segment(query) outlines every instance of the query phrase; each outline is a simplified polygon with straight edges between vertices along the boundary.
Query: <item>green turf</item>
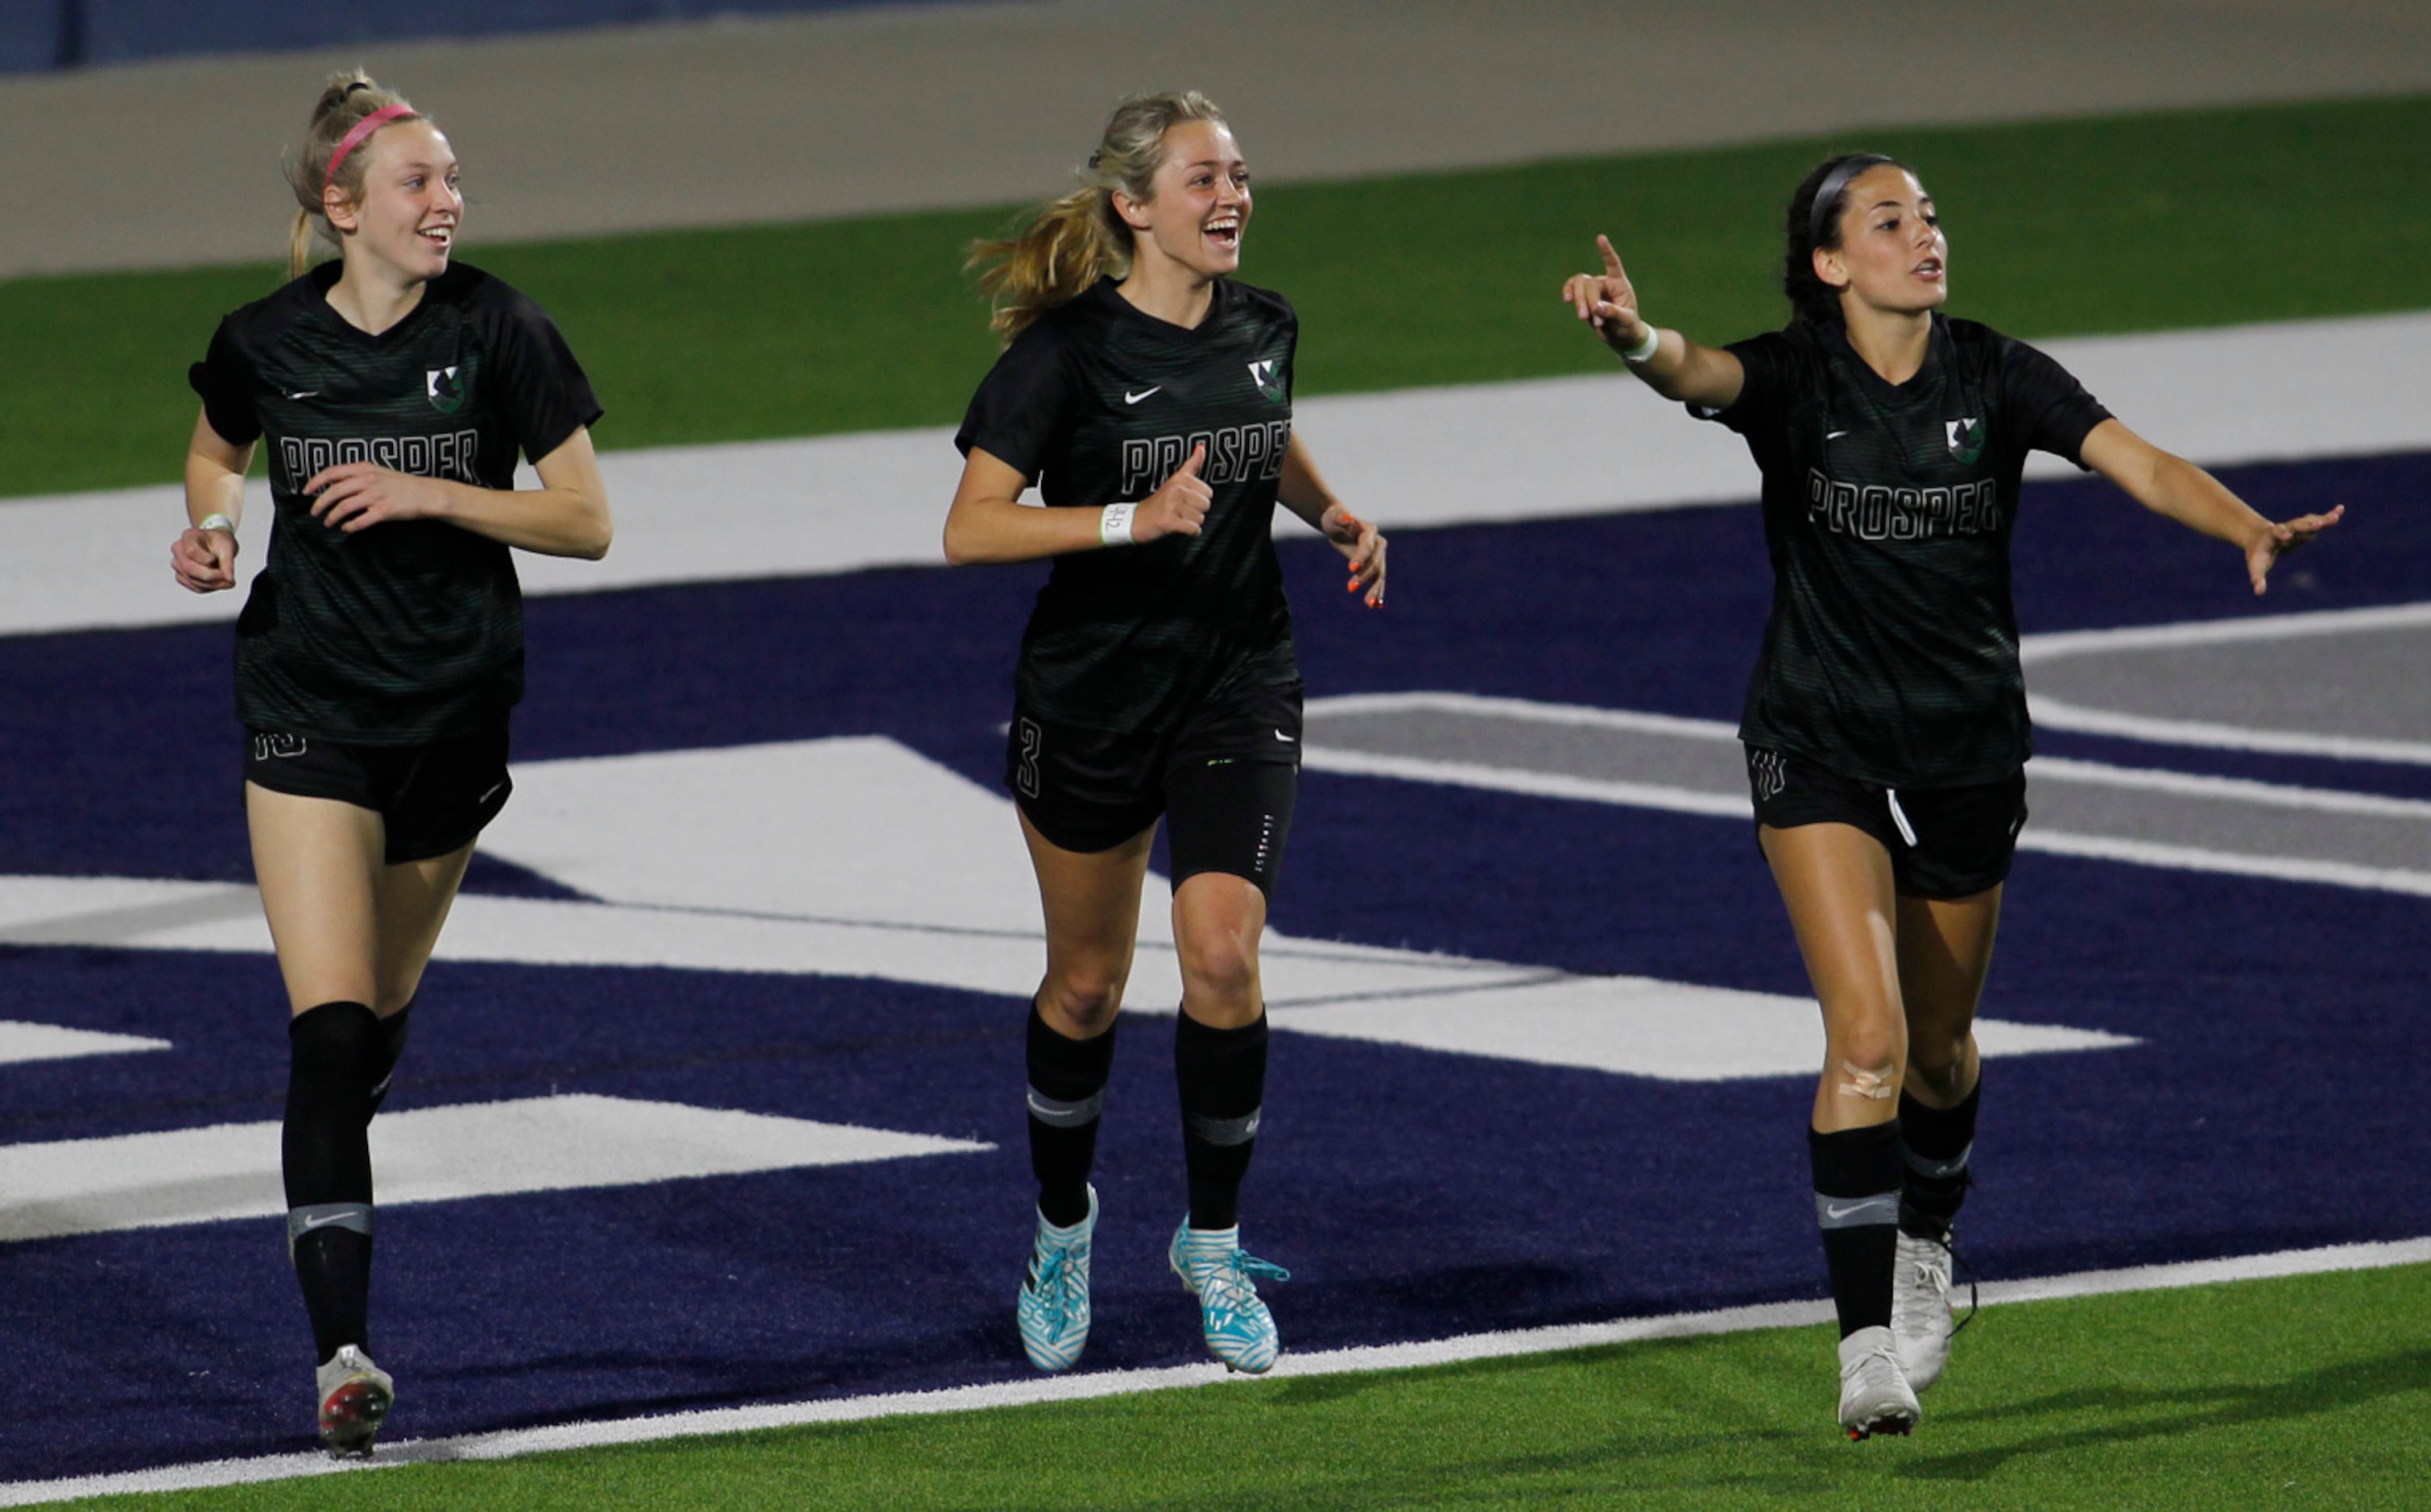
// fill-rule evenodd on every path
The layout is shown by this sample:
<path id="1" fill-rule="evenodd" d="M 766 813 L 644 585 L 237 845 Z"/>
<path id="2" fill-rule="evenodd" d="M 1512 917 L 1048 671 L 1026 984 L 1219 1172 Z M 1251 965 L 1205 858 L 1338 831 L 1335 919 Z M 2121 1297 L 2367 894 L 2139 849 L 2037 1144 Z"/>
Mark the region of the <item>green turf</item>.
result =
<path id="1" fill-rule="evenodd" d="M 353 1512 L 677 1506 L 726 1512 L 761 1508 L 1136 1512 L 1374 1512 L 1401 1508 L 1769 1508 L 1796 1504 L 1876 1509 L 2233 1509 L 2422 1507 L 2431 1472 L 2431 1267 L 1994 1308 L 1973 1325 L 1917 1437 L 1848 1445 L 1832 1427 L 1831 1335 L 1824 1329 L 1774 1331 L 1405 1371 L 1235 1385 L 1091 1402 L 686 1440 L 479 1464 L 409 1467 L 346 1480 L 343 1498 L 327 1480 L 182 1494 L 176 1504 L 199 1512 L 343 1506 Z M 120 1498 L 91 1506 L 154 1507 L 159 1501 Z"/>
<path id="2" fill-rule="evenodd" d="M 1777 219 L 1796 180 L 1824 152 L 1860 144 L 1903 155 L 1920 167 L 1953 235 L 1953 308 L 2025 336 L 2177 328 L 2422 307 L 2431 253 L 2431 96 L 1984 126 L 1882 129 L 1785 143 L 1263 189 L 1244 275 L 1286 292 L 1303 311 L 1302 394 L 1598 371 L 1611 361 L 1567 319 L 1554 295 L 1565 274 L 1590 265 L 1597 230 L 1613 234 L 1657 320 L 1719 341 L 1779 324 Z M 587 365 L 610 412 L 597 439 L 607 447 L 722 441 L 952 422 L 995 349 L 958 262 L 970 238 L 1005 228 L 1011 210 L 966 211 L 483 248 L 476 205 L 468 256 L 532 293 L 554 314 Z M 174 481 L 195 407 L 181 379 L 222 311 L 271 289 L 277 273 L 267 267 L 1 281 L 0 494 Z"/>

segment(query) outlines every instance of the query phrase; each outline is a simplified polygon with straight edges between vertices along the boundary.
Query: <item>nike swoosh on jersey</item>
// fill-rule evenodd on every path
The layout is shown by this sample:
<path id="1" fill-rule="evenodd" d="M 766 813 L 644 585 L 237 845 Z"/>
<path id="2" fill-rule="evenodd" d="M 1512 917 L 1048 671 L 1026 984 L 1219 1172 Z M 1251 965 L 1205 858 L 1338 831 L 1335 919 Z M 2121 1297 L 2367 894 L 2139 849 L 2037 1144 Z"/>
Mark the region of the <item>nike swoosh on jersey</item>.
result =
<path id="1" fill-rule="evenodd" d="M 1292 736 L 1277 729 L 1275 732 L 1277 740 L 1286 743 L 1297 743 L 1297 737 Z"/>
<path id="2" fill-rule="evenodd" d="M 297 391 L 285 394 L 285 397 L 291 400 L 299 400 L 318 396 L 321 391 L 315 390 L 311 391 Z"/>
<path id="3" fill-rule="evenodd" d="M 1828 432 L 1824 438 L 1827 442 L 1851 433 L 1846 429 Z"/>
<path id="4" fill-rule="evenodd" d="M 1134 394 L 1127 390 L 1125 394 L 1126 403 L 1134 405 L 1151 395 L 1161 391 L 1162 384 Z"/>

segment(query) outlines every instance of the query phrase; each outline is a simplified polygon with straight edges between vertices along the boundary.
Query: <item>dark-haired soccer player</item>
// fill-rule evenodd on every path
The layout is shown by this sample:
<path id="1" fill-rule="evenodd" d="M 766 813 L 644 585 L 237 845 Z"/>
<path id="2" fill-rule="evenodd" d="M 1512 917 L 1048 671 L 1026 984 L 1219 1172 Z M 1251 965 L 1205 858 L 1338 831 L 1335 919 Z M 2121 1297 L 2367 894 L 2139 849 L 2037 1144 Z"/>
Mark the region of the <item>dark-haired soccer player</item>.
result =
<path id="1" fill-rule="evenodd" d="M 1089 1333 L 1089 1258 L 1098 1202 L 1088 1180 L 1152 837 L 1161 815 L 1168 822 L 1182 993 L 1175 1047 L 1189 1186 L 1188 1212 L 1168 1251 L 1172 1267 L 1199 1302 L 1206 1346 L 1231 1368 L 1263 1372 L 1280 1352 L 1274 1322 L 1253 1282 L 1283 1273 L 1240 1251 L 1237 1199 L 1260 1120 L 1268 1041 L 1256 949 L 1294 808 L 1302 692 L 1270 529 L 1277 499 L 1333 541 L 1349 560 L 1351 590 L 1383 601 L 1386 545 L 1332 496 L 1291 429 L 1296 316 L 1283 298 L 1232 281 L 1251 205 L 1248 170 L 1223 115 L 1196 92 L 1132 97 L 1115 110 L 1078 191 L 1047 207 L 1018 237 L 977 249 L 1008 347 L 975 396 L 956 441 L 967 460 L 944 531 L 951 563 L 1054 561 L 1022 643 L 1007 770 L 1043 899 L 1048 961 L 1026 1031 L 1030 1150 L 1040 1190 L 1035 1241 L 1016 1316 L 1027 1354 L 1043 1370 L 1075 1364 Z M 1034 483 L 1047 508 L 1017 502 Z"/>
<path id="2" fill-rule="evenodd" d="M 2193 464 L 2153 446 L 2116 420 L 2047 355 L 1972 322 L 1945 317 L 1949 248 L 1931 199 L 1905 164 L 1865 153 L 1828 160 L 1802 181 L 1789 206 L 1785 281 L 1793 314 L 1787 328 L 1715 350 L 1650 325 L 1610 242 L 1598 238 L 1605 269 L 1568 279 L 1562 296 L 1651 388 L 1742 434 L 1758 464 L 1776 596 L 1741 720 L 1760 844 L 1780 888 L 1824 1016 L 1827 1044 L 1809 1134 L 1817 1210 L 1842 1336 L 1839 1420 L 1853 1438 L 1908 1431 L 1948 1355 L 1950 1228 L 1965 1192 L 1978 1101 L 1978 1058 L 1971 1030 L 2018 832 L 2025 820 L 2023 764 L 2031 751 L 2007 556 L 2026 452 L 2040 448 L 2102 473 L 2148 508 L 2238 547 L 2257 595 L 2274 560 L 2336 522 L 2340 511 L 2272 524 Z"/>
<path id="3" fill-rule="evenodd" d="M 256 870 L 293 1016 L 283 1148 L 289 1244 L 316 1339 L 318 1431 L 332 1453 L 367 1453 L 393 1402 L 393 1383 L 364 1351 L 374 1209 L 367 1128 L 398 1063 L 417 986 L 480 832 L 507 801 L 508 715 L 524 684 L 520 593 L 508 547 L 597 559 L 609 547 L 611 518 L 587 428 L 602 412 L 583 374 L 547 317 L 514 290 L 450 259 L 464 207 L 446 138 L 403 100 L 358 73 L 334 76 L 321 93 L 290 176 L 298 201 L 289 285 L 226 318 L 190 378 L 203 400 L 185 469 L 189 519 L 171 554 L 178 581 L 198 594 L 232 587 L 245 473 L 258 441 L 269 448 L 269 558 L 237 623 L 236 712 L 247 731 L 243 791 Z M 339 262 L 304 272 L 314 231 L 339 247 Z M 517 450 L 533 460 L 544 488 L 512 492 Z"/>

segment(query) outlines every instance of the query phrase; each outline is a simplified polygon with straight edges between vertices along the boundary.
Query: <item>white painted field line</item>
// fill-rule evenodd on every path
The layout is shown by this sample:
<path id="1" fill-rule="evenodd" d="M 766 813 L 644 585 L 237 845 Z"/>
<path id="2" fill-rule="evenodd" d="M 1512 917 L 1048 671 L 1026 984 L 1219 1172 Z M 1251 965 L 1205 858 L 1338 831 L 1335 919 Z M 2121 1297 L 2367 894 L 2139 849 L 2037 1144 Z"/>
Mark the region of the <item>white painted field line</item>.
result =
<path id="1" fill-rule="evenodd" d="M 2242 854 L 2204 848 L 2054 831 L 2029 831 L 2020 836 L 2018 849 L 2171 869 L 2225 874 L 2279 882 L 2302 882 L 2431 898 L 2431 871 L 2394 867 L 2379 867 L 2308 858 Z"/>
<path id="2" fill-rule="evenodd" d="M 2431 765 L 2431 743 L 2234 726 L 2212 722 L 2149 716 L 2094 708 L 2039 695 L 2030 697 L 2031 717 L 2038 727 L 2166 745 L 2410 765 Z"/>
<path id="3" fill-rule="evenodd" d="M 59 1480 L 0 1484 L 0 1506 L 31 1505 L 114 1494 L 170 1493 L 417 1464 L 500 1460 L 539 1453 L 821 1424 L 964 1412 L 1249 1382 L 1211 1362 L 1180 1367 L 1098 1372 L 934 1390 L 727 1408 L 385 1444 L 373 1463 L 338 1463 L 315 1452 L 235 1459 Z M 1589 1324 L 1485 1333 L 1428 1341 L 1285 1354 L 1266 1380 L 1417 1369 L 1640 1342 L 1819 1325 L 1833 1315 L 1830 1302 L 1818 1299 Z M 1980 1300 L 1988 1306 L 2431 1264 L 2431 1236 L 1984 1284 Z"/>
<path id="4" fill-rule="evenodd" d="M 748 1112 L 589 1094 L 563 1095 L 393 1111 L 373 1125 L 382 1207 L 569 1189 L 600 1188 L 985 1151 L 994 1147 L 981 1142 Z M 274 1217 L 286 1211 L 277 1172 L 280 1124 L 267 1120 L 59 1141 L 0 1144 L 0 1245 L 69 1235 Z"/>
<path id="5" fill-rule="evenodd" d="M 1302 764 L 1307 770 L 1337 775 L 1365 776 L 1467 787 L 1528 796 L 1732 818 L 1752 817 L 1752 800 L 1744 795 L 1716 794 L 1674 785 L 1616 781 L 1480 764 L 1326 748 L 1312 745 L 1304 749 Z"/>
<path id="6" fill-rule="evenodd" d="M 2345 1271 L 2375 1269 L 2431 1262 L 2431 1237 L 2399 1241 L 2372 1242 L 2208 1260 L 2072 1273 L 2059 1276 L 1982 1284 L 1980 1300 L 1986 1304 L 2049 1301 Z"/>
<path id="7" fill-rule="evenodd" d="M 1415 711 L 1444 712 L 1583 728 L 1607 729 L 1719 741 L 1736 741 L 1736 727 L 1729 721 L 1456 692 L 1413 691 L 1337 695 L 1307 699 L 1304 708 L 1310 714 L 1392 713 Z"/>
<path id="8" fill-rule="evenodd" d="M 1618 782 L 1480 764 L 1357 752 L 1330 751 L 1311 746 L 1302 760 L 1311 771 L 1464 786 L 1519 795 L 1740 819 L 1753 815 L 1749 798 L 1670 785 Z M 2431 898 L 2431 872 L 2296 857 L 2243 854 L 2208 848 L 2060 831 L 2029 829 L 2019 837 L 2019 850 L 2110 861 L 2166 869 L 2198 871 Z"/>
<path id="9" fill-rule="evenodd" d="M 1294 422 L 1341 494 L 1390 529 L 1566 518 L 1624 511 L 1752 501 L 1760 481 L 1739 438 L 1656 397 L 1615 366 L 1593 375 L 1315 397 L 1296 404 Z M 962 465 L 946 428 L 930 428 L 786 440 L 607 451 L 600 463 L 618 522 L 615 549 L 599 563 L 518 554 L 526 592 L 540 595 L 942 564 L 941 524 Z M 2370 455 L 2431 448 L 2431 410 L 2414 398 L 2431 388 L 2431 312 L 2420 312 L 2048 342 L 2043 346 L 2142 435 L 2206 465 Z M 177 487 L 159 486 L 0 501 L 9 530 L 14 592 L 0 600 L 0 634 L 222 621 L 235 616 L 243 592 L 195 597 L 175 587 L 164 558 L 183 513 Z M 241 575 L 258 568 L 268 496 L 259 481 L 249 489 Z M 2079 476 L 2060 459 L 2037 454 L 2027 466 L 2030 479 Z M 1278 512 L 1279 531 L 1304 535 L 1301 524 Z"/>
<path id="10" fill-rule="evenodd" d="M 150 1037 L 120 1034 L 16 1020 L 0 1020 L 0 1065 L 169 1050 L 173 1048 L 171 1041 Z"/>
<path id="11" fill-rule="evenodd" d="M 2431 601 L 2342 610 L 2317 611 L 2151 625 L 2043 632 L 2021 638 L 2020 659 L 2030 667 L 2055 660 L 2109 652 L 2210 646 L 2248 641 L 2279 641 L 2390 630 L 2408 630 L 2431 625 Z"/>
<path id="12" fill-rule="evenodd" d="M 2272 807 L 2369 815 L 2412 821 L 2431 819 L 2431 800 L 2427 800 L 2039 755 L 2027 767 L 2035 781 L 2162 792 Z M 1570 777 L 1474 764 L 1312 748 L 1305 758 L 1312 769 L 1488 786 L 1508 791 L 1742 816 L 1750 811 L 1745 800 L 1685 789 Z M 1307 712 L 1314 715 L 1427 711 L 1736 744 L 1737 727 L 1725 721 L 1458 693 L 1407 692 L 1336 696 L 1308 700 Z M 2431 761 L 2431 746 L 2388 742 L 2345 742 L 2352 745 L 2404 746 Z M 2306 749 L 2340 738 L 2302 735 Z M 2219 727 L 2238 735 L 2260 736 L 2268 732 Z M 2042 724 L 2046 702 L 2036 700 L 2036 720 Z"/>

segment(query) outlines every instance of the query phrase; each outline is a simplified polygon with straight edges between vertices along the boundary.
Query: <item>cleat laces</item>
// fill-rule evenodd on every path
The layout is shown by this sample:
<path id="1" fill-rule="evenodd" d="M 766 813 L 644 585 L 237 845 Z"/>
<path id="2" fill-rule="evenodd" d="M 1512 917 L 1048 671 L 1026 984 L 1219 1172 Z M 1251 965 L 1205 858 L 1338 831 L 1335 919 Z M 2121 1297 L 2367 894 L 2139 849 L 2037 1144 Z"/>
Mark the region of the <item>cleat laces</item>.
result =
<path id="1" fill-rule="evenodd" d="M 1058 1249 L 1048 1252 L 1033 1252 L 1031 1269 L 1031 1290 L 1039 1300 L 1041 1310 L 1059 1330 L 1066 1317 L 1066 1289 L 1069 1279 L 1067 1263 L 1071 1254 L 1069 1249 Z"/>
<path id="2" fill-rule="evenodd" d="M 1285 1268 L 1235 1249 L 1219 1258 L 1210 1277 L 1199 1287 L 1203 1301 L 1211 1309 L 1220 1306 L 1229 1311 L 1239 1311 L 1257 1299 L 1255 1281 L 1288 1282 L 1291 1273 Z"/>

